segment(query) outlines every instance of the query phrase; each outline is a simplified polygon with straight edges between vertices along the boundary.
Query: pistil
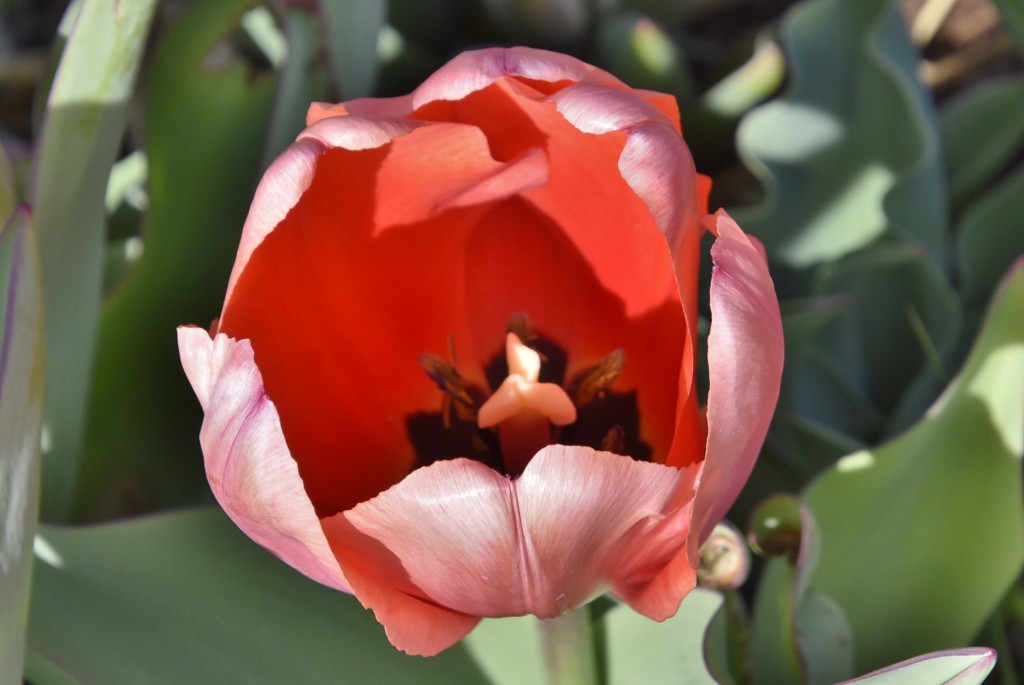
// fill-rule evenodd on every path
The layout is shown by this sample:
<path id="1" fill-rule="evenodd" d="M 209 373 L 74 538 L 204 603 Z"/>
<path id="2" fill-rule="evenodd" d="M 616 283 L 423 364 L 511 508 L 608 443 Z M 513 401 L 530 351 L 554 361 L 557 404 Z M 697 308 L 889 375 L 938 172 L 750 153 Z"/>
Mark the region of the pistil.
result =
<path id="1" fill-rule="evenodd" d="M 568 394 L 557 384 L 539 382 L 541 359 L 538 353 L 524 344 L 517 334 L 509 332 L 506 337 L 506 353 L 509 375 L 477 411 L 477 426 L 482 429 L 497 427 L 503 462 L 507 471 L 514 475 L 521 473 L 531 458 L 543 447 L 552 443 L 552 425 L 562 426 L 573 423 L 577 417 L 576 408 Z"/>

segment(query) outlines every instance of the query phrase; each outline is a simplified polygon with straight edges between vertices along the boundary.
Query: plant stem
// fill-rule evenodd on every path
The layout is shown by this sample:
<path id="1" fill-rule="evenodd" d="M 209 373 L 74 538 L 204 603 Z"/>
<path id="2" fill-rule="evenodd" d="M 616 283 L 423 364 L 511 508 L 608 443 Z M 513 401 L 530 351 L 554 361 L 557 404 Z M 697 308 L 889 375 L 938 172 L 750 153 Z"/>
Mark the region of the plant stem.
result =
<path id="1" fill-rule="evenodd" d="M 549 685 L 597 685 L 599 681 L 597 672 L 590 615 L 585 606 L 553 619 L 538 620 L 538 625 L 547 676 Z"/>

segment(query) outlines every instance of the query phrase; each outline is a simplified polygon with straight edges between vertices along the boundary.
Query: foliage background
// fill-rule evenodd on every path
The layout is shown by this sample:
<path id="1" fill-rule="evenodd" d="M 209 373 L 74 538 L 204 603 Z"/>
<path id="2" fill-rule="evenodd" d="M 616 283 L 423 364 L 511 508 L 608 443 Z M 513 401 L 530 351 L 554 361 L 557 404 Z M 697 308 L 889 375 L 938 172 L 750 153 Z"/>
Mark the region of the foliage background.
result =
<path id="1" fill-rule="evenodd" d="M 0 241 L 7 286 L 25 320 L 46 319 L 40 528 L 30 597 L 25 546 L 4 542 L 21 571 L 3 576 L 0 646 L 20 654 L 27 616 L 26 673 L 29 682 L 279 682 L 301 673 L 301 682 L 415 679 L 428 682 L 533 682 L 540 659 L 524 620 L 489 621 L 465 643 L 430 662 L 397 655 L 354 600 L 313 586 L 241 537 L 211 504 L 197 441 L 200 411 L 178 365 L 174 327 L 216 317 L 239 234 L 259 174 L 299 131 L 308 101 L 406 93 L 456 52 L 481 45 L 526 44 L 569 52 L 614 72 L 630 84 L 676 94 L 698 168 L 715 178 L 712 206 L 725 206 L 766 245 L 784 309 L 788 352 L 783 394 L 765 451 L 730 519 L 775 554 L 738 593 L 695 592 L 676 620 L 652 630 L 613 608 L 606 617 L 605 678 L 650 671 L 650 681 L 716 677 L 726 682 L 833 682 L 927 651 L 984 643 L 1001 650 L 996 681 L 1014 684 L 1024 672 L 1024 521 L 1020 465 L 1024 439 L 1024 298 L 1021 294 L 1024 189 L 1024 4 L 1019 0 L 554 0 L 322 0 L 82 1 L 70 12 L 65 3 L 6 0 L 0 4 L 0 129 L 4 142 L 2 214 L 13 213 Z M 37 463 L 20 445 L 37 432 L 39 397 L 1 376 L 0 415 L 8 492 L 34 493 Z M 1017 264 L 972 362 L 943 402 L 925 415 L 963 367 L 1000 280 Z M 7 494 L 8 539 L 28 540 L 34 527 L 32 496 L 22 497 L 19 519 Z M 10 364 L 37 382 L 40 344 L 27 334 Z M 45 309 L 31 288 L 31 247 L 37 239 Z"/>

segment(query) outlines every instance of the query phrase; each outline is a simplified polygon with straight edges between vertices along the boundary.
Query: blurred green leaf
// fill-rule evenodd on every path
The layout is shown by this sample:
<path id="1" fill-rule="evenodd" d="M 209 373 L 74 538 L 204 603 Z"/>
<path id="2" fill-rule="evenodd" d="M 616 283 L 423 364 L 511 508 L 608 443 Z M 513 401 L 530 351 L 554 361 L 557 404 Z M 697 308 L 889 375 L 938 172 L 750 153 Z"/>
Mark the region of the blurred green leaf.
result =
<path id="1" fill-rule="evenodd" d="M 778 495 L 764 501 L 751 515 L 750 534 L 752 545 L 763 554 L 780 558 L 770 560 L 762 574 L 756 597 L 753 616 L 752 649 L 754 683 L 794 683 L 827 684 L 853 674 L 853 649 L 850 626 L 842 610 L 826 596 L 808 588 L 808 581 L 816 566 L 820 551 L 820 536 L 812 514 L 792 496 Z"/>
<path id="2" fill-rule="evenodd" d="M 941 262 L 946 252 L 946 194 L 930 97 L 915 78 L 917 56 L 908 39 L 898 5 L 886 0 L 816 0 L 798 4 L 785 17 L 781 33 L 789 60 L 792 85 L 788 95 L 755 110 L 743 119 L 737 136 L 741 156 L 766 186 L 766 198 L 757 206 L 735 210 L 735 216 L 745 228 L 762 238 L 772 258 L 793 267 L 806 267 L 840 257 L 865 246 L 886 234 L 921 243 Z"/>
<path id="3" fill-rule="evenodd" d="M 386 11 L 386 0 L 322 0 L 318 6 L 323 19 L 324 41 L 330 72 L 338 100 L 347 100 L 371 95 L 376 84 L 378 67 L 377 52 L 379 34 L 384 22 Z"/>
<path id="4" fill-rule="evenodd" d="M 818 520 L 823 542 L 821 557 L 812 586 L 834 598 L 846 612 L 854 628 L 858 669 L 864 671 L 933 649 L 966 644 L 972 639 L 1024 567 L 1024 504 L 1022 500 L 1021 458 L 1024 448 L 1024 265 L 1020 260 L 998 289 L 985 326 L 962 372 L 922 421 L 904 434 L 882 446 L 847 456 L 808 488 L 803 498 Z"/>
<path id="5" fill-rule="evenodd" d="M 675 616 L 659 624 L 637 613 L 625 605 L 618 605 L 607 612 L 604 617 L 606 637 L 608 684 L 613 685 L 625 685 L 636 683 L 651 685 L 685 683 L 714 685 L 715 680 L 708 671 L 704 658 L 705 635 L 709 625 L 722 606 L 722 597 L 718 592 L 696 588 L 687 595 Z"/>
<path id="6" fill-rule="evenodd" d="M 961 328 L 960 302 L 945 276 L 928 255 L 917 246 L 896 245 L 878 247 L 851 256 L 823 270 L 816 289 L 821 295 L 846 295 L 852 302 L 843 314 L 826 325 L 817 341 L 819 347 L 835 363 L 845 379 L 886 417 L 885 430 L 889 434 L 906 427 L 923 412 L 948 380 L 945 366 L 956 346 Z M 821 400 L 813 395 L 801 397 L 797 409 L 802 416 L 818 417 L 816 406 Z M 867 441 L 879 438 L 878 434 L 853 434 L 855 438 Z M 923 387 L 909 396 L 907 390 L 913 383 Z M 822 416 L 822 423 L 832 425 Z"/>
<path id="7" fill-rule="evenodd" d="M 174 329 L 185 322 L 206 325 L 218 315 L 244 218 L 255 187 L 275 85 L 274 73 L 247 60 L 233 48 L 232 39 L 253 0 L 207 0 L 195 4 L 171 26 L 157 47 L 147 78 L 144 119 L 149 165 L 149 206 L 143 230 L 143 253 L 130 276 L 104 304 L 89 409 L 86 452 L 76 505 L 79 518 L 108 517 L 200 500 L 207 492 L 198 441 L 201 414 L 179 364 Z"/>
<path id="8" fill-rule="evenodd" d="M 292 143 L 305 126 L 305 118 L 310 102 L 327 99 L 327 84 L 326 73 L 317 65 L 318 41 L 318 28 L 314 16 L 302 6 L 288 6 L 283 9 L 281 16 L 281 36 L 286 45 L 286 52 L 278 75 L 277 84 L 261 165 L 265 169 L 287 146 Z"/>
<path id="9" fill-rule="evenodd" d="M 711 87 L 701 96 L 701 104 L 707 113 L 723 118 L 735 119 L 747 113 L 751 108 L 765 100 L 781 86 L 785 77 L 785 58 L 777 43 L 770 40 L 763 40 L 758 43 L 749 59 L 738 68 Z"/>
<path id="10" fill-rule="evenodd" d="M 79 529 L 44 527 L 38 532 L 26 675 L 34 685 L 69 682 L 91 685 L 210 683 L 248 685 L 291 683 L 401 683 L 477 684 L 489 682 L 461 645 L 429 660 L 405 655 L 392 648 L 373 617 L 353 597 L 313 583 L 252 543 L 217 509 L 153 516 L 128 522 Z"/>
<path id="11" fill-rule="evenodd" d="M 150 0 L 122 4 L 113 0 L 83 0 L 62 57 L 48 100 L 28 192 L 38 231 L 46 307 L 47 363 L 44 416 L 46 436 L 44 467 L 43 515 L 52 521 L 69 517 L 78 472 L 95 335 L 98 323 L 105 231 L 104 202 L 108 175 L 122 138 L 129 99 L 156 1 Z"/>
<path id="12" fill-rule="evenodd" d="M 15 183 L 13 168 L 2 146 L 0 146 L 0 215 L 4 220 L 11 215 L 17 202 L 17 191 Z"/>
<path id="13" fill-rule="evenodd" d="M 992 669 L 996 661 L 995 654 L 989 650 L 976 648 L 951 650 L 920 656 L 885 668 L 873 673 L 848 681 L 849 684 L 859 683 L 863 685 L 980 685 Z"/>
<path id="14" fill-rule="evenodd" d="M 962 269 L 961 274 L 962 292 L 965 303 L 971 307 L 983 307 L 1001 277 L 1019 255 L 1024 254 L 1024 232 L 1022 228 L 1020 212 L 1022 199 L 1024 195 L 1024 165 L 989 190 L 970 206 L 959 223 L 957 232 L 959 252 Z"/>
<path id="15" fill-rule="evenodd" d="M 26 205 L 14 210 L 0 234 L 0 608 L 0 685 L 15 685 L 21 682 L 32 556 L 31 545 L 37 518 L 40 462 L 39 445 L 42 410 L 43 370 L 43 314 L 40 270 L 32 220 Z M 0 168 L 8 162 L 0 149 Z"/>
<path id="16" fill-rule="evenodd" d="M 649 89 L 671 94 L 681 101 L 693 101 L 696 96 L 696 87 L 685 56 L 661 27 L 648 17 L 642 15 L 629 13 L 610 15 L 599 25 L 597 35 L 598 63 L 606 69 L 633 87 Z"/>
<path id="17" fill-rule="evenodd" d="M 475 660 L 486 676 L 486 682 L 496 685 L 519 685 L 523 683 L 541 683 L 545 681 L 544 662 L 538 631 L 537 619 L 531 616 L 497 619 L 484 619 L 460 644 Z"/>
<path id="18" fill-rule="evenodd" d="M 533 0 L 481 0 L 481 4 L 507 39 L 526 44 L 569 51 L 584 38 L 596 8 L 591 0 L 547 0 L 540 2 Z"/>
<path id="19" fill-rule="evenodd" d="M 941 113 L 941 128 L 944 158 L 950 185 L 950 193 L 953 207 L 961 208 L 1001 171 L 1020 151 L 1024 143 L 1024 118 L 1019 115 L 1024 109 L 1024 77 L 988 81 L 965 92 L 946 106 Z"/>
<path id="20" fill-rule="evenodd" d="M 993 3 L 999 12 L 1004 24 L 1008 29 L 1017 44 L 1019 50 L 1024 52 L 1024 0 L 993 0 Z"/>

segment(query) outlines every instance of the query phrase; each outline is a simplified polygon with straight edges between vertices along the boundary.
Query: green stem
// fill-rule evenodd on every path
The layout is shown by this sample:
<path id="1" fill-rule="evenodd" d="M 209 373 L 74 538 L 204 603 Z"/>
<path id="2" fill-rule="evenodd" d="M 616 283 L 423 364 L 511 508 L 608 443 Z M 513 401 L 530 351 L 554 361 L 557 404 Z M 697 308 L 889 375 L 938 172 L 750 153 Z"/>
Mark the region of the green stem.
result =
<path id="1" fill-rule="evenodd" d="M 553 619 L 539 620 L 538 626 L 549 685 L 597 685 L 598 679 L 590 616 L 585 606 Z"/>

